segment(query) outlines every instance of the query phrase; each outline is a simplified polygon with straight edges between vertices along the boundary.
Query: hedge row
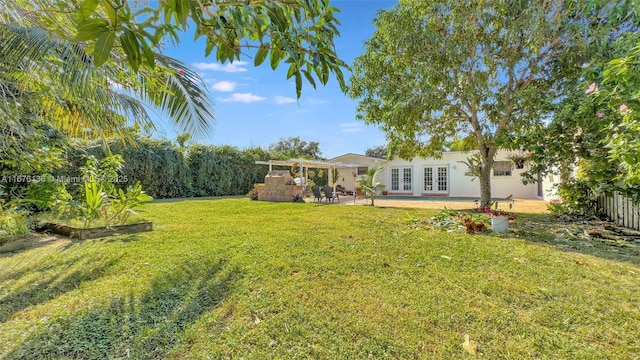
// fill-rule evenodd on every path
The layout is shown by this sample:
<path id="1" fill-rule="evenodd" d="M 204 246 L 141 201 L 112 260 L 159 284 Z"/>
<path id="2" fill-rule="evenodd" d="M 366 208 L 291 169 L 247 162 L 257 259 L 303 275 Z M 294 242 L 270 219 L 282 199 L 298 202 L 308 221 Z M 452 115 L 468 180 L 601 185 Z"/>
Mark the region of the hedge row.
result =
<path id="1" fill-rule="evenodd" d="M 71 176 L 79 176 L 87 156 L 92 155 L 100 159 L 108 153 L 107 149 L 113 153 L 122 155 L 125 163 L 121 173 L 125 182 L 118 185 L 122 186 L 132 185 L 139 180 L 146 193 L 155 198 L 164 198 L 239 195 L 248 193 L 255 183 L 263 182 L 268 170 L 267 166 L 254 164 L 256 160 L 268 160 L 272 154 L 260 148 L 242 150 L 229 146 L 214 146 L 192 145 L 182 149 L 170 141 L 139 138 L 134 146 L 115 140 L 106 143 L 79 143 L 71 146 L 66 156 L 70 166 L 60 170 L 60 175 Z"/>

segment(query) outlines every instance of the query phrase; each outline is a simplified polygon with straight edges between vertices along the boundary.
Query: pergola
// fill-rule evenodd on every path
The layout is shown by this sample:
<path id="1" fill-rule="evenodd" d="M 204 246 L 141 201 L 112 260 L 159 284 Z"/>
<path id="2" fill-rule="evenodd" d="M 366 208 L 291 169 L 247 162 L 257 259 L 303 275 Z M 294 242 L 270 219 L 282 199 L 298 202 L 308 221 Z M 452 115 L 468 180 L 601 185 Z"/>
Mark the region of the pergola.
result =
<path id="1" fill-rule="evenodd" d="M 300 159 L 290 159 L 288 160 L 279 160 L 259 161 L 255 161 L 255 164 L 265 165 L 269 165 L 269 171 L 273 171 L 273 166 L 286 166 L 291 167 L 295 165 L 296 168 L 300 169 L 300 174 L 304 174 L 305 179 L 304 184 L 308 184 L 308 172 L 303 169 L 316 168 L 328 169 L 329 173 L 328 180 L 328 185 L 332 187 L 335 192 L 335 184 L 333 184 L 333 180 L 331 175 L 333 169 L 340 169 L 357 168 L 363 165 L 318 160 Z"/>

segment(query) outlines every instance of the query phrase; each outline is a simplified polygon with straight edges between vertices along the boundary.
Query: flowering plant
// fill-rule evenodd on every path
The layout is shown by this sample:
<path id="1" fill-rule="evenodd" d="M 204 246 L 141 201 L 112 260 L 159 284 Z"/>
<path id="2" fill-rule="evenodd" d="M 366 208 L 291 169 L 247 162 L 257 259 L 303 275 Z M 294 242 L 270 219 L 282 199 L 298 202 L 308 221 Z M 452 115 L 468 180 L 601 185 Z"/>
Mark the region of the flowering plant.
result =
<path id="1" fill-rule="evenodd" d="M 493 210 L 490 206 L 485 206 L 484 208 L 484 212 L 486 213 L 491 217 L 502 216 L 507 216 L 509 221 L 515 221 L 517 217 L 517 215 L 516 214 L 509 211 L 506 211 L 498 209 L 498 202 L 494 202 L 493 204 L 495 205 Z M 514 200 L 513 200 L 511 194 L 507 199 L 509 210 L 513 207 Z"/>
<path id="2" fill-rule="evenodd" d="M 483 209 L 485 213 L 489 214 L 490 217 L 503 216 L 507 216 L 509 221 L 514 221 L 517 217 L 517 215 L 511 212 L 496 209 L 492 210 L 487 206 Z"/>

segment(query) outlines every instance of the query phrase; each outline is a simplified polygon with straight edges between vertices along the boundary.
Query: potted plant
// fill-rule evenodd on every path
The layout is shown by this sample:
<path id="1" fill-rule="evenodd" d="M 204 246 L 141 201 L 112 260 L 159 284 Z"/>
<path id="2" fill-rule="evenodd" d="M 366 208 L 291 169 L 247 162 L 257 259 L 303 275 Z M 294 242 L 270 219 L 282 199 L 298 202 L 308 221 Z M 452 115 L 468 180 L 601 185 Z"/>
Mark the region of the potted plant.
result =
<path id="1" fill-rule="evenodd" d="M 484 212 L 488 214 L 491 218 L 491 224 L 493 232 L 499 232 L 504 233 L 508 232 L 509 227 L 509 223 L 516 220 L 517 215 L 511 212 L 498 209 L 498 202 L 495 202 L 494 209 L 491 209 L 489 205 L 484 208 Z M 507 199 L 509 205 L 509 211 L 513 205 L 513 201 L 510 195 Z"/>

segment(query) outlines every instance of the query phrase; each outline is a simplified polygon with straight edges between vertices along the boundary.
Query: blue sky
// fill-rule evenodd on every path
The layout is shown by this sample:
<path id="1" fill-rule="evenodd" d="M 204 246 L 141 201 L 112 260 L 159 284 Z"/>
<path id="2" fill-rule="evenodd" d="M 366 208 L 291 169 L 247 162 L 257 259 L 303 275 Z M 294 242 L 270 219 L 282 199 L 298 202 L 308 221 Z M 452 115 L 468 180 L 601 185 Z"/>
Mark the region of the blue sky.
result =
<path id="1" fill-rule="evenodd" d="M 200 72 L 208 87 L 214 100 L 217 123 L 207 138 L 196 140 L 200 143 L 219 145 L 231 145 L 241 148 L 256 146 L 266 147 L 282 138 L 299 137 L 305 141 L 318 141 L 323 157 L 330 158 L 347 153 L 364 153 L 367 148 L 386 143 L 384 135 L 377 127 L 365 125 L 355 119 L 357 102 L 342 93 L 335 78 L 331 78 L 326 86 L 319 85 L 315 91 L 310 84 L 303 82 L 302 98 L 296 102 L 295 87 L 292 79 L 286 80 L 286 67 L 282 66 L 273 71 L 266 61 L 261 67 L 254 67 L 252 60 L 248 58 L 238 62 L 222 64 L 215 62 L 214 57 L 204 58 L 204 41 L 193 42 L 191 35 L 184 35 L 179 48 L 167 48 L 164 53 L 190 64 Z M 336 15 L 340 22 L 340 37 L 336 39 L 336 50 L 341 59 L 350 65 L 355 57 L 363 53 L 363 42 L 371 37 L 375 29 L 372 22 L 378 9 L 387 9 L 395 5 L 397 1 L 381 1 L 333 0 L 331 4 L 342 11 Z M 164 126 L 159 133 L 160 137 L 174 139 L 179 132 Z M 344 77 L 348 80 L 350 74 L 346 73 Z"/>

